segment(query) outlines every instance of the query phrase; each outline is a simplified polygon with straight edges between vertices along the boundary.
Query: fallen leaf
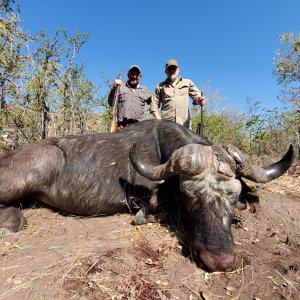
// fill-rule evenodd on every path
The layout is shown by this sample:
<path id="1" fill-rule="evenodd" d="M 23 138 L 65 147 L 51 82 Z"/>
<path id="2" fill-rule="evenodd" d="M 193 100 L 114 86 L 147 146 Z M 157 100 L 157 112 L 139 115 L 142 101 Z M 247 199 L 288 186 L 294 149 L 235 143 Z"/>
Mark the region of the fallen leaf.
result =
<path id="1" fill-rule="evenodd" d="M 279 238 L 279 241 L 286 244 L 289 242 L 289 237 L 287 236 L 283 236 Z"/>
<path id="2" fill-rule="evenodd" d="M 144 262 L 149 265 L 153 265 L 153 262 L 151 258 L 149 258 Z"/>
<path id="3" fill-rule="evenodd" d="M 235 288 L 230 286 L 226 286 L 228 287 L 224 288 L 228 291 L 235 291 Z"/>

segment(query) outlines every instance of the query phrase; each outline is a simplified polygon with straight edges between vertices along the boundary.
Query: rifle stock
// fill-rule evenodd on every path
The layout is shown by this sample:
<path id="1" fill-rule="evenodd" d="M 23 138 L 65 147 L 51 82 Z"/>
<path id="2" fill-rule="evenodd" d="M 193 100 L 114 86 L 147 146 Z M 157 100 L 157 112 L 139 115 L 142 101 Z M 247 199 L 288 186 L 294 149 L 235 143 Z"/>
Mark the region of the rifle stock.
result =
<path id="1" fill-rule="evenodd" d="M 118 85 L 116 90 L 115 93 L 112 108 L 111 114 L 112 116 L 112 120 L 111 124 L 110 133 L 116 132 L 118 131 L 117 120 L 117 106 L 119 91 L 119 85 Z"/>
<path id="2" fill-rule="evenodd" d="M 117 113 L 116 108 L 113 108 L 112 111 L 112 120 L 110 129 L 110 133 L 116 132 L 118 131 L 117 120 Z"/>

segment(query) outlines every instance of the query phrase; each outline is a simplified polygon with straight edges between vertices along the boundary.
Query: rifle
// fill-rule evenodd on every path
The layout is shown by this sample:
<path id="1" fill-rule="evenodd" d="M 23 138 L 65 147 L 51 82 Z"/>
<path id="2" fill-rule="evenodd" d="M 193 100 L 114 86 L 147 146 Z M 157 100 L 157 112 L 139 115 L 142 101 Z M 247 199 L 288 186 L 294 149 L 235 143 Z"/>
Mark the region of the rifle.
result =
<path id="1" fill-rule="evenodd" d="M 202 137 L 204 137 L 204 129 L 203 114 L 203 107 L 201 104 L 200 109 L 201 109 L 200 112 L 200 121 L 202 121 L 197 124 L 197 128 L 196 133 Z M 201 91 L 201 96 L 203 95 Z"/>
<path id="2" fill-rule="evenodd" d="M 118 131 L 117 120 L 117 109 L 118 97 L 119 93 L 120 85 L 118 85 L 115 92 L 113 101 L 112 106 L 111 112 L 112 116 L 112 120 L 111 124 L 110 133 L 116 132 Z"/>

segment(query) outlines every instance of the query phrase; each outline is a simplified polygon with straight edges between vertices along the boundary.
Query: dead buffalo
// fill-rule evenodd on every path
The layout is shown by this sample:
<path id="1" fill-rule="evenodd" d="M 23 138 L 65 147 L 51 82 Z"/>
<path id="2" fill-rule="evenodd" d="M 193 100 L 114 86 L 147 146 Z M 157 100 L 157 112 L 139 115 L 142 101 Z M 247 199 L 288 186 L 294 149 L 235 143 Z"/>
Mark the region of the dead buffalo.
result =
<path id="1" fill-rule="evenodd" d="M 178 198 L 182 205 L 182 214 L 187 215 L 186 221 L 191 229 L 190 248 L 206 268 L 212 271 L 231 269 L 235 264 L 234 245 L 231 232 L 231 224 L 235 208 L 242 190 L 241 177 L 257 182 L 267 182 L 280 176 L 290 167 L 294 159 L 295 151 L 292 146 L 280 161 L 270 166 L 262 168 L 251 165 L 240 151 L 232 145 L 215 145 L 172 121 L 145 121 L 127 127 L 116 133 L 110 134 L 95 134 L 57 138 L 50 138 L 9 152 L 0 157 L 0 203 L 2 207 L 0 213 L 0 226 L 5 233 L 19 230 L 26 222 L 19 209 L 6 207 L 16 200 L 35 198 L 57 209 L 71 213 L 86 216 L 106 215 L 123 212 L 147 205 L 155 199 L 161 204 L 167 201 L 172 203 L 172 199 Z M 143 223 L 146 217 L 140 210 L 136 218 L 136 223 Z"/>

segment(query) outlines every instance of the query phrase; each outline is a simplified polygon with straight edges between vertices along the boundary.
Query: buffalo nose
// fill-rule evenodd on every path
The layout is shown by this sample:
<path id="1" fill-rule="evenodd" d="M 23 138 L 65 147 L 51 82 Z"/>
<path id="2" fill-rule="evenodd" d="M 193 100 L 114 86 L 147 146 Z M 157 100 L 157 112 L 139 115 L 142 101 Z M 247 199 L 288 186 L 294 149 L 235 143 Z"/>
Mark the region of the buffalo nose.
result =
<path id="1" fill-rule="evenodd" d="M 215 253 L 208 251 L 205 251 L 201 252 L 200 257 L 202 261 L 209 271 L 213 272 L 216 271 L 225 271 L 234 269 L 236 265 L 236 258 L 234 252 L 232 253 Z"/>

